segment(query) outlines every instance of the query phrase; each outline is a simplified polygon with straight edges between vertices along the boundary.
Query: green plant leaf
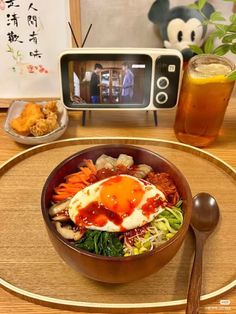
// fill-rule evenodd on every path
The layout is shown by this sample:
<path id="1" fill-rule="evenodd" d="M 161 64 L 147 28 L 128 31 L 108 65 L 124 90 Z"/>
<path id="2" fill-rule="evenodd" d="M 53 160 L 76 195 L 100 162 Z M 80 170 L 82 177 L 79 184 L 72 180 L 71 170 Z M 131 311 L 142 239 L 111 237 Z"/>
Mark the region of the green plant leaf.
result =
<path id="1" fill-rule="evenodd" d="M 225 18 L 223 17 L 221 12 L 217 11 L 213 12 L 210 16 L 210 21 L 214 21 L 212 22 L 217 21 L 225 21 Z"/>
<path id="2" fill-rule="evenodd" d="M 231 45 L 230 50 L 232 53 L 236 54 L 236 44 L 235 43 Z"/>
<path id="3" fill-rule="evenodd" d="M 236 71 L 233 72 L 226 77 L 231 80 L 236 80 Z"/>
<path id="4" fill-rule="evenodd" d="M 203 54 L 204 52 L 203 51 L 199 46 L 195 45 L 190 45 L 189 48 L 196 54 Z"/>
<path id="5" fill-rule="evenodd" d="M 197 2 L 199 10 L 202 10 L 206 3 L 206 0 L 200 0 Z"/>
<path id="6" fill-rule="evenodd" d="M 211 36 L 209 36 L 204 45 L 204 52 L 208 54 L 212 53 L 214 49 L 214 38 Z"/>
<path id="7" fill-rule="evenodd" d="M 227 31 L 236 33 L 236 24 L 232 24 L 227 27 Z"/>
<path id="8" fill-rule="evenodd" d="M 213 53 L 217 55 L 222 56 L 226 54 L 230 49 L 230 45 L 228 44 L 225 44 L 221 45 L 214 49 Z"/>
<path id="9" fill-rule="evenodd" d="M 231 35 L 227 35 L 223 37 L 222 42 L 223 43 L 232 43 L 233 40 L 236 39 L 236 34 L 229 34 Z"/>
<path id="10" fill-rule="evenodd" d="M 198 10 L 199 8 L 197 4 L 189 4 L 187 7 L 191 9 L 193 9 Z"/>
<path id="11" fill-rule="evenodd" d="M 210 34 L 212 35 L 210 36 L 214 36 L 214 38 L 219 38 L 219 39 L 223 38 L 226 34 L 226 32 L 220 29 L 218 29 Z"/>
<path id="12" fill-rule="evenodd" d="M 215 24 L 216 29 L 221 31 L 225 33 L 227 32 L 228 28 L 228 26 L 223 24 L 217 24 L 219 23 Z"/>
<path id="13" fill-rule="evenodd" d="M 230 19 L 230 22 L 235 23 L 236 23 L 236 14 L 232 14 L 234 15 L 231 15 L 229 19 Z"/>

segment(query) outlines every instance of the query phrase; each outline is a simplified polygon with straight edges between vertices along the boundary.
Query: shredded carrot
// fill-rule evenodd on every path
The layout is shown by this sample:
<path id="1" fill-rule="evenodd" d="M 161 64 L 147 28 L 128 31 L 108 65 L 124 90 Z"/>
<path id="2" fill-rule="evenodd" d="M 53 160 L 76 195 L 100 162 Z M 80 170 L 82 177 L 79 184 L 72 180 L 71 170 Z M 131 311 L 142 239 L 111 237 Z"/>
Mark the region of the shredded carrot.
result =
<path id="1" fill-rule="evenodd" d="M 64 200 L 70 197 L 70 194 L 64 194 L 56 195 L 54 194 L 52 198 L 54 202 L 59 202 Z"/>
<path id="2" fill-rule="evenodd" d="M 77 188 L 70 187 L 66 188 L 60 189 L 55 189 L 55 191 L 57 194 L 74 193 L 74 192 L 76 193 L 82 188 Z"/>
<path id="3" fill-rule="evenodd" d="M 91 170 L 88 168 L 82 167 L 80 168 L 81 172 L 82 172 L 86 175 L 84 176 L 87 176 L 91 174 Z"/>
<path id="4" fill-rule="evenodd" d="M 62 201 L 66 199 L 67 198 L 71 197 L 84 188 L 92 183 L 95 175 L 96 175 L 97 171 L 97 170 L 92 160 L 84 160 L 86 167 L 80 167 L 80 171 L 75 173 L 73 173 L 65 177 L 65 182 L 60 184 L 54 189 L 55 193 L 53 196 L 53 201 L 56 202 Z"/>
<path id="5" fill-rule="evenodd" d="M 65 188 L 69 187 L 70 185 L 75 188 L 83 188 L 84 184 L 82 183 L 72 183 L 74 184 L 66 183 L 61 183 L 58 187 L 59 189 L 60 187 L 60 189 L 64 187 Z M 57 189 L 56 187 L 55 189 Z"/>
<path id="6" fill-rule="evenodd" d="M 85 162 L 87 166 L 91 171 L 94 175 L 95 174 L 97 173 L 97 170 L 92 160 L 85 160 Z"/>
<path id="7" fill-rule="evenodd" d="M 90 175 L 86 176 L 83 174 L 78 174 L 80 173 L 76 174 L 72 177 L 69 178 L 69 180 L 68 178 L 66 182 L 71 184 L 75 184 L 79 182 L 82 182 L 87 185 L 89 183 L 86 180 L 89 176 Z"/>

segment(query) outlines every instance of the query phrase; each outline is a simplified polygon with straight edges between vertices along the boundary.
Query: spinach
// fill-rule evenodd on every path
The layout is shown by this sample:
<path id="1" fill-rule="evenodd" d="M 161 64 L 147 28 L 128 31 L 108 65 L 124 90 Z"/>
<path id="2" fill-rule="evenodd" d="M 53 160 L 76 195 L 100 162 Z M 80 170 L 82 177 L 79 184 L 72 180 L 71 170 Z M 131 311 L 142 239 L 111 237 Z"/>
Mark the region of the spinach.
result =
<path id="1" fill-rule="evenodd" d="M 83 237 L 78 241 L 74 242 L 75 247 L 97 254 L 107 256 L 122 256 L 124 255 L 123 250 L 123 246 L 121 242 L 118 238 L 116 233 L 112 233 L 103 231 L 93 230 L 87 230 Z"/>

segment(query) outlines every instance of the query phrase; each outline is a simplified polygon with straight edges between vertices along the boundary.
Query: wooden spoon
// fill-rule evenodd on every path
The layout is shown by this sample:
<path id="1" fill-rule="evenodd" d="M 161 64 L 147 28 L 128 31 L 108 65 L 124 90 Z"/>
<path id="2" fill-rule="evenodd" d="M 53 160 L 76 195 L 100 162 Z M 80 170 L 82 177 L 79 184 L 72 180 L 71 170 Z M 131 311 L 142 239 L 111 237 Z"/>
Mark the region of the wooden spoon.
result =
<path id="1" fill-rule="evenodd" d="M 203 248 L 206 240 L 215 228 L 219 220 L 219 208 L 217 203 L 215 199 L 210 194 L 206 193 L 198 193 L 193 199 L 193 206 L 191 222 L 191 226 L 194 232 L 195 238 L 195 254 L 193 266 L 190 281 L 187 301 L 186 314 L 198 314 L 199 312 L 201 290 L 202 278 L 202 264 Z"/>

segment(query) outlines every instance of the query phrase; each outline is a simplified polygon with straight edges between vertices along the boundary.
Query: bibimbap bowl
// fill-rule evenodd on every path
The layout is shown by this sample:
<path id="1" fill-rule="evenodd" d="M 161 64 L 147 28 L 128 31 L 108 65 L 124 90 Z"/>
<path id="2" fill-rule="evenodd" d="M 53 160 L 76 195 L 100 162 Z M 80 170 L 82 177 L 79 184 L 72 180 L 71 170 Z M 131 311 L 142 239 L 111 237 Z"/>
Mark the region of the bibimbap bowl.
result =
<path id="1" fill-rule="evenodd" d="M 92 147 L 72 155 L 62 162 L 51 172 L 44 185 L 41 198 L 42 213 L 50 239 L 55 249 L 65 262 L 85 276 L 98 281 L 110 283 L 123 283 L 133 281 L 149 275 L 159 270 L 172 259 L 180 247 L 188 230 L 191 216 L 192 196 L 188 183 L 180 170 L 166 159 L 155 153 L 143 148 L 129 145 L 122 145 L 112 144 Z"/>

